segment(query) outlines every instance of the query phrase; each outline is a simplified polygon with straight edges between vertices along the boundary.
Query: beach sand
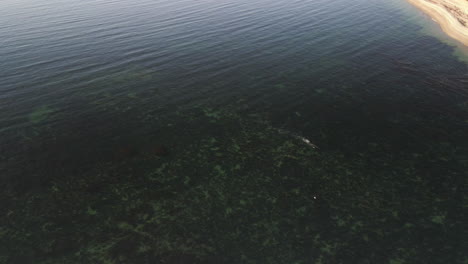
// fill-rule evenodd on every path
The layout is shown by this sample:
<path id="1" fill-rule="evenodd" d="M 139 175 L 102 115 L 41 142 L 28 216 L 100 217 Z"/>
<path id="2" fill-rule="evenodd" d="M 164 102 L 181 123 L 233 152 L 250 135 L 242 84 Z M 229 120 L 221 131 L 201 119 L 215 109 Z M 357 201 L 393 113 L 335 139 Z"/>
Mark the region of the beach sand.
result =
<path id="1" fill-rule="evenodd" d="M 451 37 L 459 41 L 468 47 L 468 0 L 407 0 L 411 3 L 426 13 L 441 26 L 442 30 Z"/>

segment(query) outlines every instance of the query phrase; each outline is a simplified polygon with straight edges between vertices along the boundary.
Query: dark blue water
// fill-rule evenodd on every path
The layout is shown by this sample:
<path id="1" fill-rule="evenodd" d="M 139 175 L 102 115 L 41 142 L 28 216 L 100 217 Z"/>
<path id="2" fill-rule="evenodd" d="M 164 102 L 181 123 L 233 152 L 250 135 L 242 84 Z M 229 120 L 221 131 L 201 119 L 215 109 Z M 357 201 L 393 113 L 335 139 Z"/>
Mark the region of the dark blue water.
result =
<path id="1" fill-rule="evenodd" d="M 421 31 L 421 23 L 432 23 L 403 1 L 364 0 L 348 1 L 223 0 L 131 1 L 7 0 L 0 3 L 0 178 L 3 187 L 0 234 L 0 263 L 466 263 L 464 223 L 467 219 L 468 123 L 468 65 L 454 55 L 455 48 Z"/>

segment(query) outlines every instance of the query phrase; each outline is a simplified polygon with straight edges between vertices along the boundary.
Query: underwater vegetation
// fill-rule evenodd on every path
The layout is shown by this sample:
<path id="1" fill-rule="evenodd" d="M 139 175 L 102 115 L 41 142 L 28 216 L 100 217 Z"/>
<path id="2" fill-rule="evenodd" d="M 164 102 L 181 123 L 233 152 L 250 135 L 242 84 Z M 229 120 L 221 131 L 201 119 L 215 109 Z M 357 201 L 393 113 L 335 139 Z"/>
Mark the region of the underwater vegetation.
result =
<path id="1" fill-rule="evenodd" d="M 28 115 L 28 118 L 31 123 L 36 124 L 40 123 L 48 119 L 48 118 L 55 110 L 51 108 L 48 106 L 41 106 Z"/>
<path id="2" fill-rule="evenodd" d="M 0 263 L 109 263 L 390 263 L 467 263 L 466 222 L 468 198 L 464 189 L 467 185 L 468 158 L 460 157 L 454 146 L 436 142 L 429 148 L 417 153 L 382 153 L 376 143 L 367 151 L 357 151 L 353 154 L 313 147 L 300 138 L 276 128 L 259 114 L 242 113 L 229 108 L 202 107 L 178 113 L 181 121 L 169 124 L 170 131 L 185 131 L 193 137 L 178 146 L 155 144 L 141 150 L 131 147 L 116 150 L 120 157 L 96 163 L 93 168 L 78 172 L 64 170 L 60 177 L 48 177 L 35 188 L 25 189 L 13 184 L 6 185 L 1 193 L 0 244 Z M 442 177 L 438 182 L 427 176 L 434 170 Z M 36 116 L 48 115 L 49 110 L 43 109 Z"/>

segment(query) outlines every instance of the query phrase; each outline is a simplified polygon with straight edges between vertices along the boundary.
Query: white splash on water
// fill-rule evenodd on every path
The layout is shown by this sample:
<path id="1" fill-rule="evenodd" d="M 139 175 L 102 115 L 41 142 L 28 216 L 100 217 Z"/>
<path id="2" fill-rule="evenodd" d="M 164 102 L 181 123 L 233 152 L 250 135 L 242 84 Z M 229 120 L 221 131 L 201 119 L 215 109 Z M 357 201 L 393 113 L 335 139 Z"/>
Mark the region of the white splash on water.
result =
<path id="1" fill-rule="evenodd" d="M 313 143 L 308 139 L 302 136 L 296 134 L 292 132 L 282 129 L 278 129 L 278 131 L 279 133 L 288 135 L 300 140 L 301 141 L 310 147 L 315 149 L 319 149 L 319 147 Z"/>
<path id="2" fill-rule="evenodd" d="M 304 137 L 300 136 L 295 136 L 298 138 L 303 142 L 309 146 L 313 148 L 318 149 L 318 148 L 319 147 L 314 144 L 308 139 Z"/>

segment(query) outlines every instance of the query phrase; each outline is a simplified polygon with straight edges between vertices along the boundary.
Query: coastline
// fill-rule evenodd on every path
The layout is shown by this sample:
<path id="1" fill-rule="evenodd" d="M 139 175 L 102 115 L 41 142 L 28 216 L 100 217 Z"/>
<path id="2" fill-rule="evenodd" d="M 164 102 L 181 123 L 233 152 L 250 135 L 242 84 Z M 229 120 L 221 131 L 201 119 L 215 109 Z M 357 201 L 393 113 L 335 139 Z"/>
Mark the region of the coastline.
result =
<path id="1" fill-rule="evenodd" d="M 468 0 L 407 0 L 412 4 L 427 14 L 440 25 L 442 29 L 446 34 L 462 43 L 466 46 L 468 46 Z"/>

